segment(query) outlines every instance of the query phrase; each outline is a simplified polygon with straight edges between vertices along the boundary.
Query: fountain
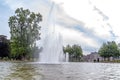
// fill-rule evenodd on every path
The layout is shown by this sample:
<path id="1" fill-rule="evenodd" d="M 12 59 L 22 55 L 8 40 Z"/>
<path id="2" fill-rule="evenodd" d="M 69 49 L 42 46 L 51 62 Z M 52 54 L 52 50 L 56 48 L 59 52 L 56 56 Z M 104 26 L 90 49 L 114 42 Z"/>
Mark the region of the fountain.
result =
<path id="1" fill-rule="evenodd" d="M 70 53 L 66 52 L 65 57 L 65 61 L 68 62 L 69 62 L 69 54 Z"/>
<path id="2" fill-rule="evenodd" d="M 39 59 L 40 63 L 51 63 L 49 64 L 54 63 L 64 62 L 62 61 L 66 58 L 64 58 L 63 49 L 62 38 L 60 34 L 61 33 L 56 32 L 55 29 L 55 14 L 56 16 L 55 12 L 56 8 L 55 10 L 55 4 L 53 3 L 51 7 L 50 12 L 48 18 L 47 24 L 46 28 L 47 26 L 46 31 L 46 35 L 45 33 L 46 36 L 44 40 L 43 47 L 42 53 L 41 51 L 39 58 L 41 59 Z"/>

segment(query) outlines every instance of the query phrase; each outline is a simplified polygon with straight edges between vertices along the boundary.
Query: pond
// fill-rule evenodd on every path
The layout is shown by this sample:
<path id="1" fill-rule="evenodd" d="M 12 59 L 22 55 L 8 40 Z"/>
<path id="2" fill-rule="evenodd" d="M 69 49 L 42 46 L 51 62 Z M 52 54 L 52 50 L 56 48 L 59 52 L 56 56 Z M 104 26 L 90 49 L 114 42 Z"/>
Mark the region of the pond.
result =
<path id="1" fill-rule="evenodd" d="M 120 80 L 120 64 L 118 63 L 69 63 L 53 64 L 43 64 L 32 62 L 19 62 L 15 63 L 11 62 L 0 62 L 0 80 Z"/>

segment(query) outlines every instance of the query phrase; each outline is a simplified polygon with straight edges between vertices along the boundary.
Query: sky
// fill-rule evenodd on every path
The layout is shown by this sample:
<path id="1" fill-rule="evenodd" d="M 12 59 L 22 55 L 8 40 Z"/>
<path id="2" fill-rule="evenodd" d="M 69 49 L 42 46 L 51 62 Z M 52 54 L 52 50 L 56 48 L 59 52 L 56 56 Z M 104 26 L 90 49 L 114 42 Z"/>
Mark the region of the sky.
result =
<path id="1" fill-rule="evenodd" d="M 61 34 L 63 42 L 63 45 L 71 44 L 69 45 L 77 44 L 81 46 L 84 54 L 88 54 L 91 52 L 98 51 L 103 42 L 112 41 L 116 41 L 116 43 L 120 43 L 120 30 L 119 32 L 120 20 L 120 0 L 34 0 L 0 0 L 0 35 L 6 35 L 9 39 L 10 37 L 8 22 L 9 17 L 14 15 L 14 11 L 18 8 L 23 7 L 24 9 L 28 9 L 36 13 L 41 13 L 43 17 L 43 21 L 40 23 L 41 27 L 41 33 L 45 33 L 46 31 L 45 27 L 49 17 L 54 19 L 52 22 L 55 23 L 55 30 Z M 54 10 L 51 10 L 51 8 L 54 4 Z M 50 17 L 50 13 L 54 13 L 55 14 Z M 42 35 L 40 36 L 44 38 L 44 36 Z"/>

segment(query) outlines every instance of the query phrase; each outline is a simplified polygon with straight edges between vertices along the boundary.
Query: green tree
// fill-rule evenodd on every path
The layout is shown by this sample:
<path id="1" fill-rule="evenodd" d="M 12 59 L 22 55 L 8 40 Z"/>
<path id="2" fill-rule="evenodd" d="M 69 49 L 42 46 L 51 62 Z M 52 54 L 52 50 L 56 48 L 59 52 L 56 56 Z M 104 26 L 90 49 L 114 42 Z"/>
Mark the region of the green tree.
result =
<path id="1" fill-rule="evenodd" d="M 40 31 L 39 33 L 41 26 L 39 26 L 40 21 L 42 21 L 42 17 L 40 13 L 36 14 L 34 12 L 30 12 L 28 9 L 24 10 L 23 8 L 18 8 L 17 10 L 16 8 L 15 14 L 16 15 L 12 16 L 9 18 L 9 22 L 7 23 L 9 23 L 11 38 L 11 55 L 13 58 L 20 59 L 24 58 L 31 57 L 32 53 L 34 53 L 34 50 L 33 50 L 36 46 L 36 41 L 40 39 Z"/>
<path id="2" fill-rule="evenodd" d="M 82 51 L 82 50 L 81 46 L 77 45 L 73 45 L 72 47 L 74 56 L 77 56 L 75 57 L 79 56 L 79 57 L 83 56 Z"/>
<path id="3" fill-rule="evenodd" d="M 107 53 L 106 52 L 107 48 L 107 44 L 105 43 L 103 43 L 103 44 L 99 50 L 98 53 L 101 54 L 99 55 L 105 59 L 106 57 L 107 59 Z"/>
<path id="4" fill-rule="evenodd" d="M 63 50 L 65 54 L 67 51 L 69 54 L 69 60 L 72 61 L 80 61 L 80 60 L 83 55 L 82 52 L 83 54 L 81 46 L 74 44 L 76 45 L 69 46 L 71 45 L 67 45 L 66 48 L 65 46 Z"/>
<path id="5" fill-rule="evenodd" d="M 0 58 L 4 58 L 4 57 L 8 58 L 10 54 L 10 45 L 9 47 L 10 44 L 9 39 L 8 41 L 7 36 L 1 35 L 0 36 Z"/>
<path id="6" fill-rule="evenodd" d="M 68 52 L 70 55 L 72 52 L 72 47 L 69 45 L 65 46 L 67 47 L 63 47 L 63 51 L 64 53 Z"/>
<path id="7" fill-rule="evenodd" d="M 108 61 L 110 57 L 117 58 L 120 56 L 120 54 L 117 44 L 116 45 L 115 41 L 111 41 L 113 42 L 102 43 L 104 44 L 102 45 L 98 52 L 99 53 L 101 57 L 106 58 L 108 58 Z"/>

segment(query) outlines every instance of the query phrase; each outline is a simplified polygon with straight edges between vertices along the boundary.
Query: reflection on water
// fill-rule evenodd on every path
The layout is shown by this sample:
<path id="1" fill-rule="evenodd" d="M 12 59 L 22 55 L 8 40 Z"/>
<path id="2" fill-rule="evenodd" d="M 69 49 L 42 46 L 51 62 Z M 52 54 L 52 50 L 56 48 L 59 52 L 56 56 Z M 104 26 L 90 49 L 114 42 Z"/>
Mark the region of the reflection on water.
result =
<path id="1" fill-rule="evenodd" d="M 4 62 L 0 62 L 0 80 L 120 80 L 120 64 L 116 63 L 72 63 L 56 64 L 46 64 L 30 63 L 24 63 L 26 62 L 18 63 Z"/>
<path id="2" fill-rule="evenodd" d="M 7 76 L 6 75 L 6 79 L 13 80 L 42 80 L 41 77 L 40 72 L 38 73 L 36 69 L 35 71 L 36 67 L 34 65 L 25 63 L 17 63 L 15 64 L 11 67 L 10 68 L 12 72 Z"/>

